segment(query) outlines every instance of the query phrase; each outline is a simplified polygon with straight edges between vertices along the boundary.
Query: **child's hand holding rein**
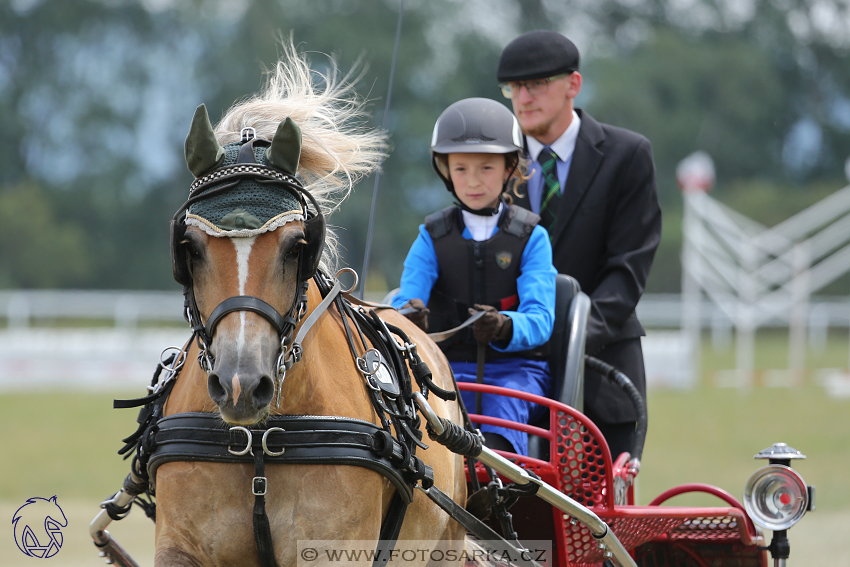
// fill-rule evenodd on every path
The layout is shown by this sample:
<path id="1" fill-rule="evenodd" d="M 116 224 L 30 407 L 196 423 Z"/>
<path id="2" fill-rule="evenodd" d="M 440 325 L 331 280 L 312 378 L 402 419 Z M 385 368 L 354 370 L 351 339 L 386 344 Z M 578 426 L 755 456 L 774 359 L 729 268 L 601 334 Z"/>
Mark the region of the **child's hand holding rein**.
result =
<path id="1" fill-rule="evenodd" d="M 479 311 L 484 311 L 486 314 L 476 321 L 473 326 L 473 333 L 477 341 L 484 344 L 495 341 L 502 343 L 509 343 L 512 337 L 513 331 L 513 327 L 511 318 L 501 313 L 491 306 L 485 305 L 475 304 L 474 307 L 469 309 L 470 316 Z"/>

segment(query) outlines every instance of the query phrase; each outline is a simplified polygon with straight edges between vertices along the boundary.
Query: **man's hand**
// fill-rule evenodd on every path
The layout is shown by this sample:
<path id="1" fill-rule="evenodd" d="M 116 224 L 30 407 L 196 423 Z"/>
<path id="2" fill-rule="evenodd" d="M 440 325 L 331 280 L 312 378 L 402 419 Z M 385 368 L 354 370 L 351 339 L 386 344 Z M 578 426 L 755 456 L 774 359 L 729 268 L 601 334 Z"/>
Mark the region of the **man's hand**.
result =
<path id="1" fill-rule="evenodd" d="M 422 300 L 417 298 L 413 298 L 406 303 L 401 309 L 410 308 L 414 311 L 404 314 L 407 318 L 421 329 L 426 332 L 428 328 L 428 315 L 430 311 L 424 304 Z"/>
<path id="2" fill-rule="evenodd" d="M 484 344 L 494 341 L 505 343 L 510 342 L 513 330 L 511 318 L 501 313 L 491 306 L 485 305 L 475 304 L 474 307 L 469 309 L 470 316 L 479 311 L 483 311 L 486 313 L 473 324 L 473 333 L 477 341 Z"/>

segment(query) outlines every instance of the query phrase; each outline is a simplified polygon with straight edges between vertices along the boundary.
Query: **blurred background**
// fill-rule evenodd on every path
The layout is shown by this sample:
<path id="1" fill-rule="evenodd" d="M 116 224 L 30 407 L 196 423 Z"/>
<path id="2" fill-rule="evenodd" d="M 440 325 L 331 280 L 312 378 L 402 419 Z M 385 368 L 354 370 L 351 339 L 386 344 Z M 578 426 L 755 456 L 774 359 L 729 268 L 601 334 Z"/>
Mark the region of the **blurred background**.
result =
<path id="1" fill-rule="evenodd" d="M 171 278 L 167 222 L 186 196 L 191 178 L 183 158 L 183 143 L 195 106 L 205 102 L 214 123 L 234 101 L 258 91 L 280 51 L 278 39 L 291 36 L 317 69 L 326 69 L 330 53 L 344 71 L 362 66 L 358 92 L 370 101 L 373 126 L 387 122 L 393 148 L 381 176 L 365 294 L 378 299 L 398 285 L 403 259 L 424 216 L 450 203 L 449 195 L 430 167 L 428 148 L 433 123 L 444 108 L 460 98 L 479 96 L 501 100 L 494 74 L 501 48 L 521 32 L 541 28 L 563 32 L 580 47 L 584 87 L 576 103 L 598 120 L 640 132 L 652 142 L 664 222 L 663 237 L 638 314 L 647 325 L 650 429 L 638 494 L 642 504 L 676 483 L 715 483 L 739 497 L 758 451 L 781 440 L 809 455 L 796 469 L 820 491 L 819 509 L 791 531 L 792 564 L 850 565 L 850 553 L 836 548 L 841 535 L 850 535 L 850 497 L 840 472 L 850 465 L 850 287 L 846 189 L 850 170 L 850 2 L 843 0 L 410 0 L 406 1 L 389 117 L 384 115 L 399 0 L 6 0 L 0 4 L 0 321 L 0 421 L 6 458 L 0 459 L 0 515 L 11 514 L 30 496 L 57 496 L 76 510 L 67 545 L 80 545 L 82 559 L 63 549 L 64 565 L 99 564 L 85 532 L 99 501 L 117 489 L 127 468 L 113 452 L 134 428 L 134 414 L 110 409 L 112 394 L 140 395 L 163 347 L 184 342 L 180 288 Z M 338 228 L 345 264 L 362 271 L 374 180 L 366 178 L 329 222 Z M 713 180 L 683 198 L 681 164 L 696 152 Z M 0 548 L 3 566 L 25 559 L 9 534 Z M 152 556 L 152 532 L 139 528 L 138 554 Z"/>

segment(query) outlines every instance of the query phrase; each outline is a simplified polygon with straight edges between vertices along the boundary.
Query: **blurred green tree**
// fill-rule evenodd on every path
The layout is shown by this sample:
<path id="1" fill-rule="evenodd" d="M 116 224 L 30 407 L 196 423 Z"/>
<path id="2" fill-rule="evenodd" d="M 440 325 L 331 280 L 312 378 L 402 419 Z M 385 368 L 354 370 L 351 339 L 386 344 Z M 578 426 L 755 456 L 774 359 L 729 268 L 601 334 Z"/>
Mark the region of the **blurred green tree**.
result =
<path id="1" fill-rule="evenodd" d="M 586 85 L 578 102 L 598 119 L 642 132 L 653 143 L 665 217 L 664 237 L 647 290 L 676 291 L 679 283 L 680 204 L 673 174 L 677 161 L 700 148 L 713 155 L 718 173 L 717 197 L 728 200 L 761 184 L 774 184 L 777 202 L 792 202 L 791 194 L 810 204 L 825 186 L 840 187 L 844 161 L 850 153 L 850 20 L 842 0 L 749 2 L 620 0 L 550 2 L 543 0 L 407 0 L 388 124 L 393 150 L 382 171 L 368 284 L 374 289 L 397 286 L 404 256 L 424 216 L 452 200 L 431 170 L 428 148 L 433 123 L 444 108 L 461 97 L 484 96 L 502 101 L 493 77 L 501 48 L 520 32 L 537 28 L 557 29 L 575 40 L 582 52 Z M 84 235 L 85 279 L 63 263 L 53 263 L 52 272 L 26 281 L 1 279 L 0 286 L 172 288 L 166 223 L 184 197 L 191 178 L 182 160 L 182 144 L 193 109 L 204 101 L 214 121 L 236 100 L 259 90 L 264 71 L 278 56 L 276 38 L 290 34 L 320 70 L 329 64 L 323 53 L 335 54 L 344 72 L 361 60 L 367 64 L 357 90 L 371 101 L 372 125 L 382 124 L 400 0 L 239 1 L 200 0 L 123 3 L 104 0 L 16 1 L 0 4 L 0 128 L 7 134 L 0 141 L 5 166 L 0 171 L 0 197 L 11 192 L 19 196 L 4 202 L 4 214 L 15 216 L 45 205 L 31 192 L 15 193 L 21 187 L 38 187 L 60 225 Z M 374 181 L 367 178 L 329 222 L 340 227 L 345 263 L 361 271 Z M 740 199 L 741 212 L 752 216 L 776 206 L 757 199 Z"/>
<path id="2" fill-rule="evenodd" d="M 61 219 L 61 215 L 55 209 L 54 203 L 43 189 L 34 185 L 21 185 L 0 193 L 0 288 L 46 288 L 84 286 L 92 283 L 91 262 L 86 250 L 87 234 L 75 223 Z"/>

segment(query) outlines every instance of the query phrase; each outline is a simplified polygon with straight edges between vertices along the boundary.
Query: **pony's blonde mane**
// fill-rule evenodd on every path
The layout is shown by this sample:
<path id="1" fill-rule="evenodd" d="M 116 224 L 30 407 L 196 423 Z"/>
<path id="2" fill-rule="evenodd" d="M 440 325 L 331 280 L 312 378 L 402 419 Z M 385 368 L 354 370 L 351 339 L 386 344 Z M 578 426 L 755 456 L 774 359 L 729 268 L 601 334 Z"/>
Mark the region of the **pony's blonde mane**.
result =
<path id="1" fill-rule="evenodd" d="M 291 39 L 282 43 L 282 54 L 275 67 L 267 72 L 267 82 L 259 93 L 234 104 L 215 127 L 215 135 L 221 145 L 239 141 L 241 129 L 249 127 L 254 128 L 258 138 L 272 139 L 280 122 L 288 116 L 301 128 L 303 139 L 298 173 L 307 188 L 316 199 L 325 215 L 332 214 L 349 194 L 355 183 L 378 168 L 387 151 L 386 133 L 365 124 L 369 114 L 363 109 L 366 101 L 355 93 L 353 87 L 357 77 L 351 72 L 341 77 L 335 58 L 328 56 L 329 68 L 327 75 L 311 69 L 304 55 L 298 52 Z M 335 234 L 329 228 L 322 260 L 327 270 L 335 266 L 338 258 L 338 244 Z"/>

